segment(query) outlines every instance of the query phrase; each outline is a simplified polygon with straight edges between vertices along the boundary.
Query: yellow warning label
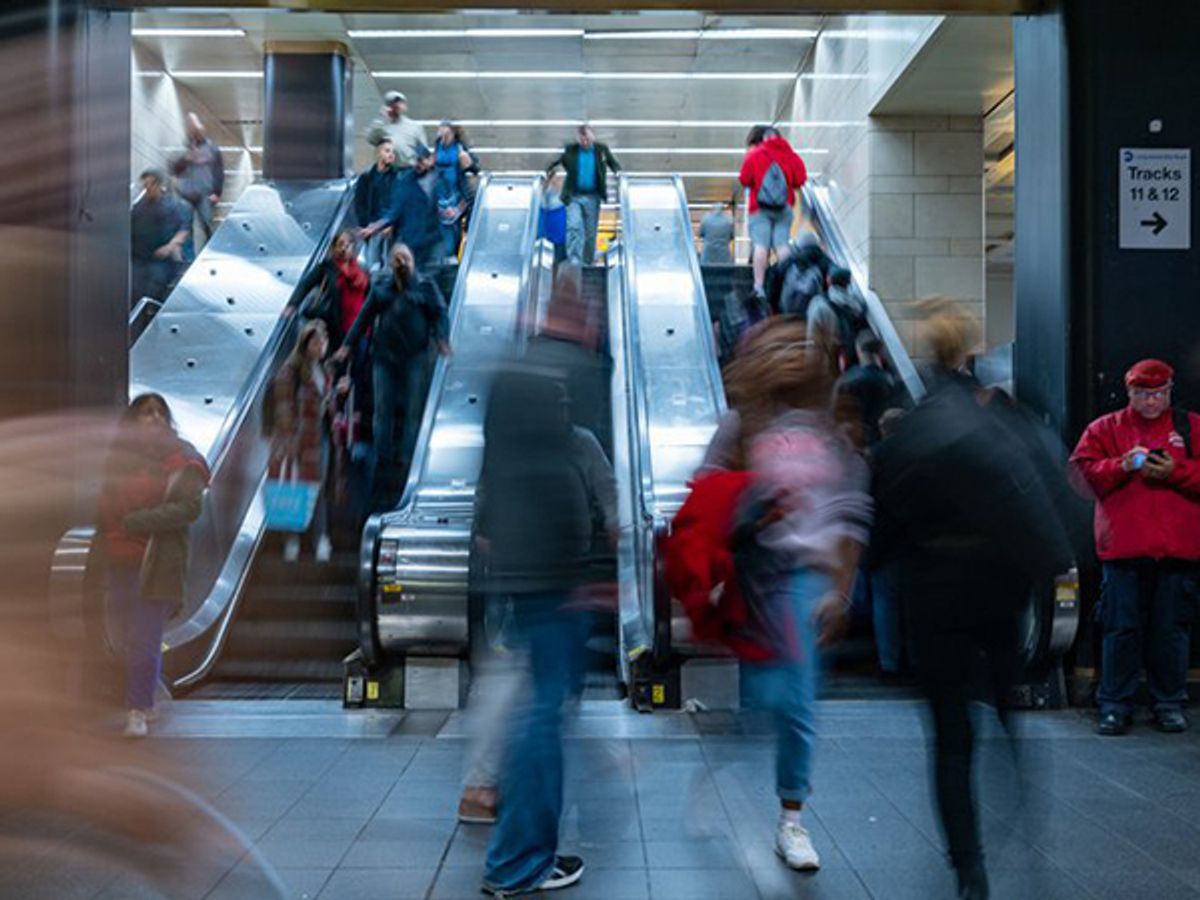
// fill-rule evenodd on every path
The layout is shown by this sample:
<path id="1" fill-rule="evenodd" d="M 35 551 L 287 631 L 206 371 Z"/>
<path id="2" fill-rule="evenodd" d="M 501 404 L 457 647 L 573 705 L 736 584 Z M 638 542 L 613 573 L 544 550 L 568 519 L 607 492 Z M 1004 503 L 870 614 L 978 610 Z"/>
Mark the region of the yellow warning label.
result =
<path id="1" fill-rule="evenodd" d="M 379 699 L 380 691 L 379 681 L 368 680 L 366 684 L 366 699 L 369 701 L 376 701 Z"/>
<path id="2" fill-rule="evenodd" d="M 657 704 L 665 704 L 665 684 L 654 684 L 652 687 L 652 703 Z"/>
<path id="3" fill-rule="evenodd" d="M 403 591 L 403 585 L 398 583 L 386 583 L 381 585 L 381 589 L 383 593 L 399 593 Z"/>

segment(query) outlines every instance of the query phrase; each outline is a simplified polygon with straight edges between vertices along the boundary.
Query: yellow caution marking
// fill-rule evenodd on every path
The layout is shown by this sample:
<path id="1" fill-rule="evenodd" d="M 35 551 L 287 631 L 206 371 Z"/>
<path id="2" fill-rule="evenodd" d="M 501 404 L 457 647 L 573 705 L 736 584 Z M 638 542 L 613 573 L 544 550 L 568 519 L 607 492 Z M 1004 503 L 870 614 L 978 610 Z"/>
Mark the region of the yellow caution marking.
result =
<path id="1" fill-rule="evenodd" d="M 666 700 L 665 684 L 654 684 L 652 687 L 651 697 L 652 695 L 652 703 L 657 704 L 665 704 Z"/>
<path id="2" fill-rule="evenodd" d="M 380 694 L 380 686 L 378 681 L 370 680 L 366 684 L 366 699 L 369 701 L 378 701 Z"/>

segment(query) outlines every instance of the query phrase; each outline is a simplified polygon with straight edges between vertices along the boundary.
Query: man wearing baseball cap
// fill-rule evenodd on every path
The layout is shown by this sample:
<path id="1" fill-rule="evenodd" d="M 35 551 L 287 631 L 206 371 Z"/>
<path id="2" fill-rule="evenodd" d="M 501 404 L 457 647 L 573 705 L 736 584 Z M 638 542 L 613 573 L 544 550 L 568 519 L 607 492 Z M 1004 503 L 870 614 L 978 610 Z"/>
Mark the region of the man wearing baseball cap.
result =
<path id="1" fill-rule="evenodd" d="M 392 140 L 395 151 L 395 167 L 402 170 L 412 167 L 415 157 L 416 147 L 429 145 L 423 126 L 407 117 L 407 98 L 402 92 L 393 90 L 385 94 L 381 115 L 372 122 L 367 133 L 367 141 L 373 147 L 377 145 L 386 137 Z"/>
<path id="2" fill-rule="evenodd" d="M 1129 405 L 1090 423 L 1071 456 L 1071 466 L 1086 482 L 1096 499 L 1095 534 L 1098 554 L 1104 567 L 1098 618 L 1103 628 L 1102 671 L 1096 698 L 1101 712 L 1097 732 L 1103 735 L 1124 735 L 1131 725 L 1134 694 L 1144 665 L 1157 728 L 1164 732 L 1182 732 L 1189 726 L 1183 713 L 1192 616 L 1199 601 L 1197 579 L 1200 568 L 1200 460 L 1196 459 L 1194 443 L 1200 435 L 1200 416 L 1171 406 L 1174 369 L 1164 362 L 1150 358 L 1134 364 L 1124 376 Z"/>

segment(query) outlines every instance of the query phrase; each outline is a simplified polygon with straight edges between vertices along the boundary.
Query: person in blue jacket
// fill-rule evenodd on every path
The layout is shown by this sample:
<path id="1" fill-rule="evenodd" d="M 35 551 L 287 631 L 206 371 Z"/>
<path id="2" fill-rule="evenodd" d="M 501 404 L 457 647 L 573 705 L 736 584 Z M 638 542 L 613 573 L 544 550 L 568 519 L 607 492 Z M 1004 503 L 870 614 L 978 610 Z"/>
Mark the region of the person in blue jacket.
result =
<path id="1" fill-rule="evenodd" d="M 392 206 L 381 220 L 363 229 L 362 236 L 365 241 L 390 228 L 395 246 L 403 244 L 411 251 L 418 271 L 425 271 L 438 260 L 438 252 L 442 239 L 437 204 L 436 190 L 438 179 L 433 151 L 425 145 L 416 147 L 413 167 L 398 177 L 394 190 Z"/>

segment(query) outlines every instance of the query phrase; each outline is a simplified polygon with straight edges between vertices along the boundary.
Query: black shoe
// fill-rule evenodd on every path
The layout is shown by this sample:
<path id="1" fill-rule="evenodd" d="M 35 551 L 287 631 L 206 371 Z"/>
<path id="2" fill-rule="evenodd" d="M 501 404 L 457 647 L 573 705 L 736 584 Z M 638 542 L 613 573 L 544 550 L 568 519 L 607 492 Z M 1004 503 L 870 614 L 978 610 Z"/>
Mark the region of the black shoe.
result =
<path id="1" fill-rule="evenodd" d="M 1168 709 L 1155 712 L 1154 717 L 1157 730 L 1164 733 L 1182 733 L 1188 729 L 1189 723 L 1181 710 L 1175 709 Z"/>
<path id="2" fill-rule="evenodd" d="M 990 894 L 988 881 L 985 868 L 981 862 L 955 869 L 958 879 L 958 897 L 962 900 L 988 900 Z"/>
<path id="3" fill-rule="evenodd" d="M 584 869 L 583 860 L 576 856 L 557 856 L 551 873 L 540 883 L 521 889 L 505 889 L 493 887 L 485 883 L 482 887 L 483 892 L 499 898 L 510 897 L 560 889 L 573 885 L 581 879 Z"/>
<path id="4" fill-rule="evenodd" d="M 1129 730 L 1131 723 L 1130 716 L 1115 712 L 1108 712 L 1101 715 L 1096 730 L 1097 734 L 1104 736 L 1118 736 L 1126 734 Z"/>

